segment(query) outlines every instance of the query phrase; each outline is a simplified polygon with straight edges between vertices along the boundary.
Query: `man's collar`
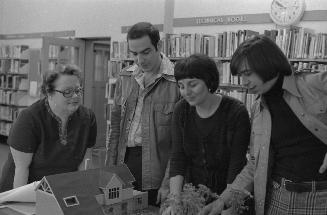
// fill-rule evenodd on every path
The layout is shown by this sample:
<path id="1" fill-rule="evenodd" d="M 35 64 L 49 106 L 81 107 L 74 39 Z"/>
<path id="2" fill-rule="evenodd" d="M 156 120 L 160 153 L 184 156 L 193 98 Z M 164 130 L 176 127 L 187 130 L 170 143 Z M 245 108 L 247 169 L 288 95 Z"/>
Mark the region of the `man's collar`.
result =
<path id="1" fill-rule="evenodd" d="M 169 81 L 176 82 L 176 81 L 174 77 L 174 65 L 162 52 L 161 54 L 162 60 L 160 66 L 159 73 L 161 73 L 163 77 L 164 78 Z M 133 77 L 134 76 L 137 76 L 142 72 L 140 68 L 135 64 L 126 70 L 132 72 Z"/>
<path id="2" fill-rule="evenodd" d="M 296 83 L 295 76 L 293 73 L 292 75 L 286 76 L 284 76 L 284 78 L 282 88 L 287 91 L 293 95 L 297 97 L 302 97 L 297 88 Z M 260 104 L 260 110 L 262 110 L 262 106 L 264 102 L 262 95 L 257 95 L 255 99 L 255 100 L 259 100 Z"/>
<path id="3" fill-rule="evenodd" d="M 289 76 L 284 76 L 284 79 L 282 88 L 292 94 L 297 97 L 302 97 L 297 88 L 295 77 L 295 75 L 293 74 Z"/>

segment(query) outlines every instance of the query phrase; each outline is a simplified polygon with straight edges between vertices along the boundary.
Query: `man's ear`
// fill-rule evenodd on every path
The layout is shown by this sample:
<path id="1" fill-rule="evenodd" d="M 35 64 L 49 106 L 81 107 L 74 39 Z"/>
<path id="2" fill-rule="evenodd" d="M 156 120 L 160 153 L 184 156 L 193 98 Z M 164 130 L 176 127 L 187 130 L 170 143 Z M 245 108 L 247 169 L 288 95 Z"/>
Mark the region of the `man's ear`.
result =
<path id="1" fill-rule="evenodd" d="M 157 51 L 159 51 L 159 53 L 162 47 L 162 41 L 160 39 L 157 44 Z"/>

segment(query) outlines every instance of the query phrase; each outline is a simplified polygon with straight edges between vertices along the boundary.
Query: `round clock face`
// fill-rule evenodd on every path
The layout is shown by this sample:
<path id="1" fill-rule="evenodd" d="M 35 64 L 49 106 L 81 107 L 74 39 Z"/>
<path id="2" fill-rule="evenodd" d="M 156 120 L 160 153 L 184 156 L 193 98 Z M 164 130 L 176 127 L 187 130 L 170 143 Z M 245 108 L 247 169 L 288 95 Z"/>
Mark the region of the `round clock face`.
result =
<path id="1" fill-rule="evenodd" d="M 301 18 L 303 15 L 305 8 L 305 4 L 304 0 L 273 0 L 271 4 L 271 7 L 270 16 L 275 23 L 279 25 L 286 26 L 297 23 Z"/>

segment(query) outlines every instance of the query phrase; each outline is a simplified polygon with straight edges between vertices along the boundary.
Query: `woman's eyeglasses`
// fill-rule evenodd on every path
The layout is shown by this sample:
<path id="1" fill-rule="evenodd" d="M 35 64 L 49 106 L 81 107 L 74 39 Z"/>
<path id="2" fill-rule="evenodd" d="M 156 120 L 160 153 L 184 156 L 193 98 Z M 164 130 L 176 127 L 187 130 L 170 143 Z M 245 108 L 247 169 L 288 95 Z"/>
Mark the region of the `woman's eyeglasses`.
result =
<path id="1" fill-rule="evenodd" d="M 66 98 L 70 98 L 73 97 L 74 94 L 78 95 L 76 96 L 81 96 L 83 93 L 83 88 L 79 87 L 81 88 L 69 89 L 67 89 L 62 91 L 58 90 L 53 90 L 60 93 Z"/>

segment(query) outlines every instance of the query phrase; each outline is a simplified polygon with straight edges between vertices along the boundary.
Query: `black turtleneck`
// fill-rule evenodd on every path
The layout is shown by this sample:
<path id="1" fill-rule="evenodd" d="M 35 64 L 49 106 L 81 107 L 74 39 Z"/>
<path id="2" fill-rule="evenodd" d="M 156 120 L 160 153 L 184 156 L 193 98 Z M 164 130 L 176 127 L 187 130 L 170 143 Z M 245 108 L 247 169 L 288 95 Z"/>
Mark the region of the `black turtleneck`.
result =
<path id="1" fill-rule="evenodd" d="M 272 121 L 271 140 L 271 149 L 273 150 L 274 158 L 272 169 L 272 175 L 286 178 L 290 180 L 299 182 L 304 181 L 319 180 L 327 180 L 327 173 L 321 174 L 318 171 L 324 159 L 324 157 L 327 151 L 327 146 L 309 131 L 301 122 L 293 112 L 283 98 L 284 89 L 282 88 L 284 77 L 280 76 L 274 86 L 266 93 L 263 96 L 268 106 L 271 116 Z"/>

